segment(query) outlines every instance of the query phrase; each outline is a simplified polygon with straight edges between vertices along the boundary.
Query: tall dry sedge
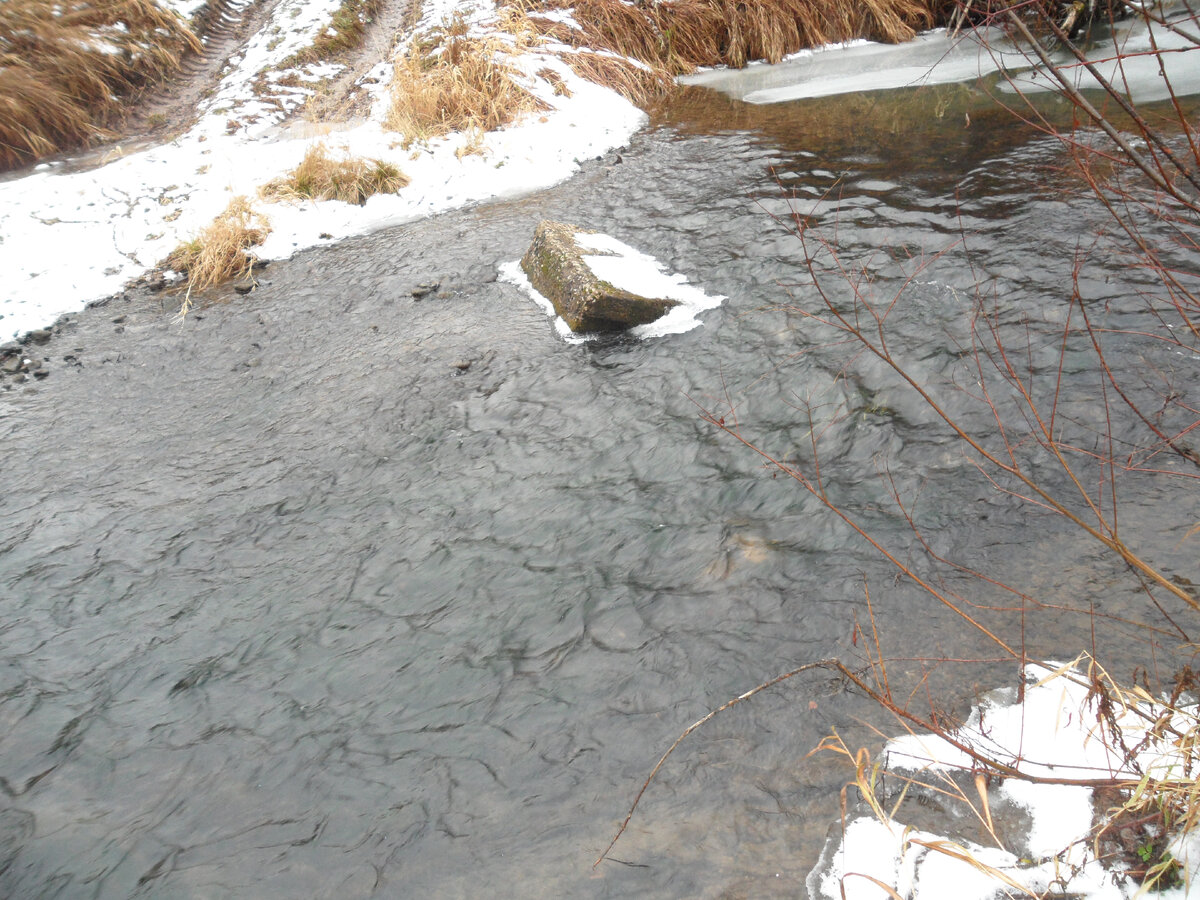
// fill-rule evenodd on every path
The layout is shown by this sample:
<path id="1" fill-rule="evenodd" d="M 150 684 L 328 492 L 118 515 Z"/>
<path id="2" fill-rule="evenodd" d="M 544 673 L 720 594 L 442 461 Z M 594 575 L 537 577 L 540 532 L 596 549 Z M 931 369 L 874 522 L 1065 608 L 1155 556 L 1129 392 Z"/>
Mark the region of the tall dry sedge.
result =
<path id="1" fill-rule="evenodd" d="M 0 168 L 13 168 L 59 150 L 83 145 L 103 135 L 121 114 L 121 96 L 176 69 L 183 55 L 200 47 L 196 37 L 179 17 L 150 0 L 113 0 L 109 2 L 54 2 L 50 0 L 4 0 L 0 5 Z"/>
<path id="2" fill-rule="evenodd" d="M 361 205 L 370 197 L 378 193 L 394 193 L 408 184 L 409 180 L 397 166 L 382 160 L 357 157 L 347 155 L 333 156 L 321 142 L 309 148 L 300 164 L 287 175 L 268 184 L 262 191 L 268 197 L 334 200 Z"/>
<path id="3" fill-rule="evenodd" d="M 754 60 L 776 61 L 797 50 L 857 37 L 894 42 L 911 39 L 919 29 L 931 27 L 939 20 L 939 9 L 946 4 L 927 0 L 765 0 L 749 3 L 738 0 L 669 0 L 653 4 L 628 4 L 618 0 L 508 0 L 509 5 L 523 11 L 545 37 L 581 48 L 602 49 L 625 56 L 672 76 L 693 71 L 699 66 L 728 65 L 739 68 Z M 575 30 L 537 13 L 568 7 L 580 28 Z"/>
<path id="4" fill-rule="evenodd" d="M 543 103 L 518 83 L 518 74 L 503 60 L 513 47 L 502 39 L 471 37 L 459 23 L 448 26 L 427 42 L 413 41 L 397 60 L 391 87 L 391 103 L 385 122 L 386 127 L 403 135 L 406 145 L 458 131 L 491 131 L 508 124 L 523 113 L 546 108 Z"/>

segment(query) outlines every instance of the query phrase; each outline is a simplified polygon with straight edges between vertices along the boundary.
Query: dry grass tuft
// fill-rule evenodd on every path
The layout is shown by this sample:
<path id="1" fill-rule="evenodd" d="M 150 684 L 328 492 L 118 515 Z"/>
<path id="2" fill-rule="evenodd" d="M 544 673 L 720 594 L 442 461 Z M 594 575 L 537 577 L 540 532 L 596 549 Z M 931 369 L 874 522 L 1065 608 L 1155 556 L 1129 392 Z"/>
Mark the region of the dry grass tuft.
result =
<path id="1" fill-rule="evenodd" d="M 121 115 L 121 96 L 176 69 L 184 53 L 201 49 L 198 40 L 183 21 L 151 0 L 125 0 L 58 2 L 54 0 L 3 0 L 0 4 L 0 168 L 11 168 L 66 148 L 80 146 L 106 134 L 106 129 Z"/>
<path id="2" fill-rule="evenodd" d="M 501 60 L 513 48 L 502 39 L 468 37 L 459 25 L 452 24 L 440 34 L 425 42 L 412 42 L 397 61 L 391 87 L 392 102 L 384 125 L 404 136 L 405 146 L 457 131 L 491 131 L 508 124 L 523 113 L 546 109 L 545 105 L 516 81 L 518 74 Z"/>
<path id="3" fill-rule="evenodd" d="M 262 191 L 267 197 L 300 198 L 319 200 L 335 200 L 361 205 L 371 196 L 378 193 L 394 193 L 409 184 L 409 178 L 396 166 L 385 161 L 344 155 L 340 158 L 332 157 L 323 143 L 317 143 L 309 148 L 300 164 L 289 174 L 268 184 Z"/>
<path id="4" fill-rule="evenodd" d="M 581 50 L 576 53 L 564 55 L 563 59 L 577 75 L 590 82 L 604 86 L 617 92 L 636 105 L 642 106 L 655 98 L 664 96 L 674 88 L 674 80 L 664 70 L 637 64 L 618 56 Z"/>
<path id="5" fill-rule="evenodd" d="M 176 248 L 165 260 L 165 265 L 187 275 L 188 293 L 182 313 L 186 315 L 192 290 L 203 289 L 228 280 L 249 275 L 256 258 L 248 252 L 249 248 L 262 243 L 272 230 L 263 214 L 254 211 L 245 196 L 237 196 L 231 200 L 227 208 L 207 228 L 194 238 Z"/>

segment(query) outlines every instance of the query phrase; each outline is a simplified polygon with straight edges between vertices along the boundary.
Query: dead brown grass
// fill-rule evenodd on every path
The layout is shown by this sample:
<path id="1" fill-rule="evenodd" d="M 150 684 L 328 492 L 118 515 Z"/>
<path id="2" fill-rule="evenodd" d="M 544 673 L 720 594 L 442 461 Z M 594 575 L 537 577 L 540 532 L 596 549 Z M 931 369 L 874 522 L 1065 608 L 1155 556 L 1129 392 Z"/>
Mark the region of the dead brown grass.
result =
<path id="1" fill-rule="evenodd" d="M 180 245 L 165 260 L 165 265 L 187 275 L 188 293 L 181 313 L 186 315 L 192 290 L 200 290 L 228 280 L 248 276 L 251 271 L 256 258 L 247 251 L 252 247 L 262 243 L 272 230 L 265 216 L 253 210 L 246 196 L 237 196 L 231 200 L 225 211 L 193 239 Z"/>
<path id="2" fill-rule="evenodd" d="M 323 143 L 317 143 L 309 148 L 300 164 L 287 175 L 268 184 L 262 191 L 267 197 L 300 198 L 319 200 L 334 200 L 361 205 L 371 196 L 378 193 L 394 193 L 408 184 L 410 180 L 397 166 L 382 160 L 343 155 L 339 157 L 332 156 Z"/>
<path id="3" fill-rule="evenodd" d="M 698 66 L 725 65 L 739 68 L 756 59 L 773 62 L 801 49 L 860 37 L 896 43 L 913 38 L 917 30 L 936 24 L 942 0 L 674 0 L 653 4 L 627 4 L 618 0 L 508 0 L 509 5 L 520 9 L 547 38 L 583 48 L 601 49 L 632 58 L 671 76 L 692 72 Z M 541 10 L 569 8 L 582 29 L 574 30 L 536 15 Z"/>
<path id="4" fill-rule="evenodd" d="M 200 49 L 198 39 L 178 17 L 149 0 L 123 0 L 60 2 L 53 0 L 3 0 L 0 4 L 0 168 L 12 168 L 63 149 L 80 146 L 104 134 L 121 114 L 121 97 L 177 68 L 183 54 Z"/>
<path id="5" fill-rule="evenodd" d="M 459 131 L 491 131 L 508 124 L 523 113 L 545 109 L 546 105 L 515 81 L 516 72 L 502 60 L 513 48 L 502 39 L 469 37 L 458 27 L 452 26 L 430 40 L 411 43 L 397 60 L 391 88 L 392 102 L 384 125 L 404 136 L 405 145 Z"/>
<path id="6" fill-rule="evenodd" d="M 673 78 L 662 69 L 638 65 L 618 56 L 582 50 L 562 57 L 577 75 L 588 81 L 614 90 L 636 105 L 644 105 L 657 97 L 662 97 L 674 88 Z"/>

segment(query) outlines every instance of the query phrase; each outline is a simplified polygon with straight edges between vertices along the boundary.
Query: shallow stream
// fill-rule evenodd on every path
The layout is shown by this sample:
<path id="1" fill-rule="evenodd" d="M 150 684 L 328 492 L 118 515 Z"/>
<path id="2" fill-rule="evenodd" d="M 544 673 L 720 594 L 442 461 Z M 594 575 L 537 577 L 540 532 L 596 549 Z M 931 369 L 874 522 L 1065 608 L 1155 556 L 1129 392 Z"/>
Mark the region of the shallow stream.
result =
<path id="1" fill-rule="evenodd" d="M 890 296 L 904 277 L 894 262 L 949 250 L 914 279 L 893 317 L 892 348 L 933 379 L 958 366 L 977 280 L 1029 329 L 1033 366 L 1057 369 L 1055 341 L 1077 249 L 1105 221 L 1067 173 L 1061 148 L 959 87 L 753 107 L 695 87 L 661 110 L 632 144 L 551 191 L 438 217 L 271 264 L 256 291 L 173 322 L 170 298 L 133 292 L 73 318 L 45 348 L 49 378 L 0 395 L 0 790 L 0 895 L 17 898 L 240 897 L 797 897 L 836 816 L 845 771 L 830 757 L 805 757 L 832 727 L 870 743 L 864 721 L 894 725 L 826 675 L 796 680 L 724 714 L 685 743 L 655 782 L 609 863 L 591 869 L 654 763 L 686 725 L 745 690 L 800 663 L 835 655 L 861 661 L 866 586 L 897 683 L 913 684 L 926 657 L 996 657 L 985 639 L 916 588 L 810 496 L 700 417 L 710 408 L 781 458 L 812 465 L 805 402 L 816 405 L 826 489 L 903 558 L 924 566 L 879 474 L 889 470 L 937 552 L 1010 575 L 1041 596 L 1133 614 L 1141 599 L 1091 544 L 984 483 L 946 431 L 892 376 L 804 316 L 818 310 L 788 213 L 799 208 Z M 496 277 L 497 265 L 521 256 L 541 218 L 563 219 L 616 236 L 728 300 L 691 333 L 641 342 L 613 339 L 568 346 L 530 299 Z M 1152 486 L 1125 519 L 1182 572 L 1191 558 Z M 1053 613 L 1025 633 L 1030 655 L 1070 655 L 1090 645 L 1086 617 Z M 929 680 L 943 703 L 960 711 L 980 692 L 1015 678 L 1016 664 L 975 667 L 978 683 L 938 667 Z M 1088 299 L 1117 308 L 1141 277 L 1116 258 L 1099 258 L 1085 272 Z M 1123 671 L 1147 658 L 1145 639 L 1112 643 L 1106 658 Z M 1064 397 L 1093 395 L 1094 373 L 1067 369 Z M 979 613 L 1016 642 L 1016 613 Z M 1178 381 L 1195 390 L 1195 360 L 1177 359 Z M 411 287 L 434 278 L 442 292 L 414 303 Z M 1133 372 L 1146 365 L 1136 345 L 1118 363 Z M 958 410 L 976 425 L 987 417 L 963 398 Z M 966 233 L 974 270 L 955 243 Z"/>

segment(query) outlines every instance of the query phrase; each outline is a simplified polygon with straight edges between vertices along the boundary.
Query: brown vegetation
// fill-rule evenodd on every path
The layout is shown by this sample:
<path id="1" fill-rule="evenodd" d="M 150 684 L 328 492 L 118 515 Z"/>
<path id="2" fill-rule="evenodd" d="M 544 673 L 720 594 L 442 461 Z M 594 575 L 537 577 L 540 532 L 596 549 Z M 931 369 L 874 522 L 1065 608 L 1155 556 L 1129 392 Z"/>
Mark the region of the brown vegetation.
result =
<path id="1" fill-rule="evenodd" d="M 53 0 L 4 0 L 0 5 L 0 168 L 11 168 L 64 149 L 83 145 L 106 134 L 106 130 L 121 114 L 121 96 L 176 69 L 183 54 L 200 49 L 198 39 L 178 17 L 150 0 L 116 0 L 112 2 L 57 2 Z"/>
<path id="2" fill-rule="evenodd" d="M 459 22 L 450 25 L 425 41 L 412 41 L 397 61 L 390 89 L 392 100 L 384 125 L 404 136 L 406 145 L 457 131 L 491 131 L 508 124 L 522 113 L 543 109 L 545 105 L 516 81 L 517 73 L 502 60 L 513 48 L 504 39 L 471 37 L 465 34 L 465 27 Z"/>
<path id="3" fill-rule="evenodd" d="M 674 86 L 674 81 L 664 70 L 641 65 L 616 55 L 581 50 L 563 57 L 573 72 L 589 82 L 602 85 L 617 92 L 636 105 L 643 105 L 652 99 L 668 93 Z"/>
<path id="4" fill-rule="evenodd" d="M 784 55 L 806 48 L 859 37 L 897 43 L 912 38 L 917 30 L 935 25 L 940 4 L 929 0 L 761 0 L 752 4 L 735 0 L 669 0 L 665 2 L 628 4 L 618 0 L 508 0 L 509 6 L 522 10 L 545 37 L 577 47 L 606 50 L 638 61 L 672 76 L 693 71 L 700 66 L 727 65 L 740 68 L 753 60 L 779 61 Z M 541 11 L 569 8 L 580 30 L 539 16 Z"/>
<path id="5" fill-rule="evenodd" d="M 245 196 L 237 196 L 231 200 L 227 208 L 215 220 L 193 239 L 178 246 L 165 260 L 165 265 L 187 275 L 188 297 L 184 304 L 183 313 L 187 310 L 192 290 L 203 289 L 228 280 L 248 276 L 256 259 L 248 249 L 262 243 L 272 230 L 263 214 L 254 211 Z"/>
<path id="6" fill-rule="evenodd" d="M 317 143 L 309 148 L 300 164 L 287 175 L 272 182 L 263 189 L 264 195 L 271 197 L 286 197 L 320 200 L 337 200 L 362 206 L 370 196 L 379 193 L 394 193 L 408 184 L 409 180 L 398 167 L 385 161 L 344 155 L 340 158 L 332 157 L 323 143 Z"/>

